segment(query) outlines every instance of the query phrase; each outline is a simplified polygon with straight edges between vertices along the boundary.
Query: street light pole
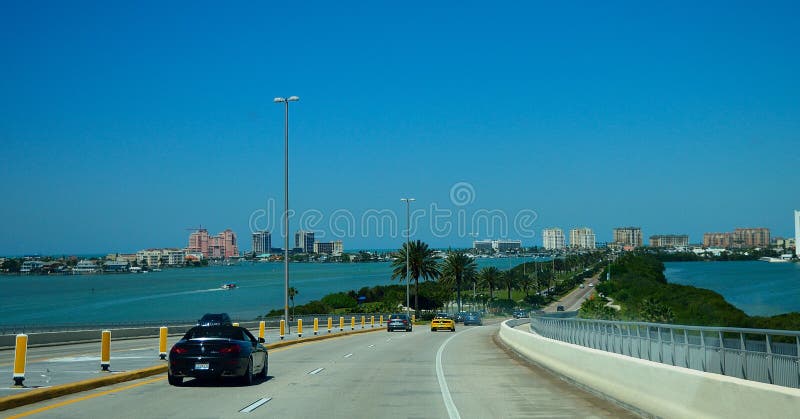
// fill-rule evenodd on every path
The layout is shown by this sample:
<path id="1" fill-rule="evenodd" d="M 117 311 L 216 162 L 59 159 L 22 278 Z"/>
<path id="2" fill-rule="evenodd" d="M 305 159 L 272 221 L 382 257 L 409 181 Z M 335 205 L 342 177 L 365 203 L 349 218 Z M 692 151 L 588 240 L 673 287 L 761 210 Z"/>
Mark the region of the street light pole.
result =
<path id="1" fill-rule="evenodd" d="M 407 237 L 406 246 L 406 285 L 407 315 L 409 314 L 410 308 L 410 295 L 409 291 L 410 273 L 409 252 L 410 254 L 410 202 L 415 201 L 415 198 L 401 198 L 401 202 L 402 201 L 406 202 L 407 212 L 407 226 L 406 239 Z"/>
<path id="2" fill-rule="evenodd" d="M 289 316 L 289 264 L 288 260 L 289 254 L 289 208 L 288 187 L 289 165 L 288 157 L 289 153 L 288 132 L 289 102 L 294 102 L 300 99 L 296 96 L 291 96 L 286 98 L 278 97 L 274 97 L 274 103 L 285 103 L 285 147 L 284 160 L 285 166 L 284 175 L 284 202 L 285 206 L 284 217 L 284 232 L 285 236 L 284 245 L 284 319 L 286 327 L 290 327 Z"/>

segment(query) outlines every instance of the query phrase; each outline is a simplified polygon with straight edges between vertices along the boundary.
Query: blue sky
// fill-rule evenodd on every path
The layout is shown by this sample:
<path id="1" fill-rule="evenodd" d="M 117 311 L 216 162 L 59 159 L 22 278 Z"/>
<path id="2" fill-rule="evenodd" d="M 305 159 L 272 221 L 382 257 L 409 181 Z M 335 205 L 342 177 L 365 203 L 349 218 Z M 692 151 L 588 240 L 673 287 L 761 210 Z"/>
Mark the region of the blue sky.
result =
<path id="1" fill-rule="evenodd" d="M 346 212 L 358 223 L 355 233 L 344 236 L 345 248 L 396 247 L 403 238 L 359 226 L 370 209 L 395 211 L 401 229 L 406 225 L 402 196 L 414 196 L 421 214 L 413 234 L 435 246 L 468 246 L 473 231 L 481 237 L 499 237 L 502 231 L 469 227 L 443 236 L 430 227 L 431 204 L 450 211 L 454 226 L 461 210 L 468 220 L 481 210 L 502 212 L 507 220 L 506 237 L 518 238 L 512 221 L 517 214 L 536 213 L 530 228 L 592 226 L 601 241 L 610 240 L 613 226 L 641 225 L 644 235 L 681 233 L 698 243 L 705 231 L 729 231 L 736 227 L 764 226 L 781 236 L 793 235 L 792 209 L 800 209 L 796 183 L 800 157 L 800 35 L 797 2 L 673 2 L 655 5 L 634 2 L 357 2 L 251 3 L 222 8 L 215 2 L 112 2 L 8 2 L 0 4 L 0 223 L 0 254 L 126 252 L 148 247 L 185 246 L 188 227 L 202 225 L 214 233 L 230 227 L 239 234 L 242 249 L 249 249 L 250 216 L 273 198 L 279 211 L 283 204 L 283 107 L 271 102 L 274 96 L 300 95 L 290 110 L 290 206 L 301 213 L 313 210 L 323 218 L 315 227 L 331 238 L 330 220 Z M 449 192 L 462 181 L 473 195 L 464 206 L 454 205 Z M 542 244 L 538 234 L 522 238 L 525 245 Z"/>

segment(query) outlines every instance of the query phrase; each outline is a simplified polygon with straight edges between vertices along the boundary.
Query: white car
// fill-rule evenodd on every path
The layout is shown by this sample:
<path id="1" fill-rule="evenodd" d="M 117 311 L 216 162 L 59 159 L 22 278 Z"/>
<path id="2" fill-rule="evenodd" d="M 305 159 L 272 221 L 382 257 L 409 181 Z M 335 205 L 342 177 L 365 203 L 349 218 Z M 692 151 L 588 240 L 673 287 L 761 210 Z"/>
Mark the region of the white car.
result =
<path id="1" fill-rule="evenodd" d="M 591 282 L 589 285 L 589 287 L 593 287 L 594 286 Z"/>

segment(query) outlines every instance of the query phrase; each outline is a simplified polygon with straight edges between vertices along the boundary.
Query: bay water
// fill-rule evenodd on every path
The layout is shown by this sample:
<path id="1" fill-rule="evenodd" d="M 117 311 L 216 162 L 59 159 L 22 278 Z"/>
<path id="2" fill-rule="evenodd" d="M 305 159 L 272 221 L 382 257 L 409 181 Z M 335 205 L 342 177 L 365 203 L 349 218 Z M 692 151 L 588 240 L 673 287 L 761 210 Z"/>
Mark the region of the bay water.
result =
<path id="1" fill-rule="evenodd" d="M 800 263 L 771 263 L 759 261 L 728 261 L 724 262 L 665 262 L 665 275 L 669 283 L 688 285 L 712 290 L 719 293 L 729 302 L 749 315 L 768 316 L 792 312 L 800 312 Z"/>
<path id="2" fill-rule="evenodd" d="M 0 325 L 89 324 L 103 322 L 133 323 L 147 321 L 194 321 L 206 312 L 227 312 L 237 319 L 250 320 L 273 309 L 282 309 L 284 292 L 284 268 L 282 263 L 240 263 L 229 266 L 213 266 L 198 268 L 178 268 L 139 274 L 110 274 L 54 276 L 20 275 L 0 275 Z M 295 298 L 295 305 L 318 299 L 329 293 L 359 289 L 366 286 L 404 284 L 401 280 L 391 280 L 392 265 L 387 262 L 369 263 L 290 263 L 290 285 L 300 291 Z M 476 258 L 479 267 L 490 266 L 507 269 L 526 261 L 531 262 L 532 258 Z M 221 284 L 235 282 L 237 287 L 231 290 L 222 290 Z"/>

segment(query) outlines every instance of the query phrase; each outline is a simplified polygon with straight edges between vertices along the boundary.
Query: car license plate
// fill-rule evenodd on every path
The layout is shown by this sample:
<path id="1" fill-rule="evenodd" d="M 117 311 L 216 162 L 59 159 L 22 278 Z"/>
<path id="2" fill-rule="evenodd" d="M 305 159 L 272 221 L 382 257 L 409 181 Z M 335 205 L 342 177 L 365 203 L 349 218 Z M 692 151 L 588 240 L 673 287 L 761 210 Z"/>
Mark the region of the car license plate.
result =
<path id="1" fill-rule="evenodd" d="M 195 366 L 195 370 L 208 370 L 209 368 L 209 363 L 196 363 Z"/>

